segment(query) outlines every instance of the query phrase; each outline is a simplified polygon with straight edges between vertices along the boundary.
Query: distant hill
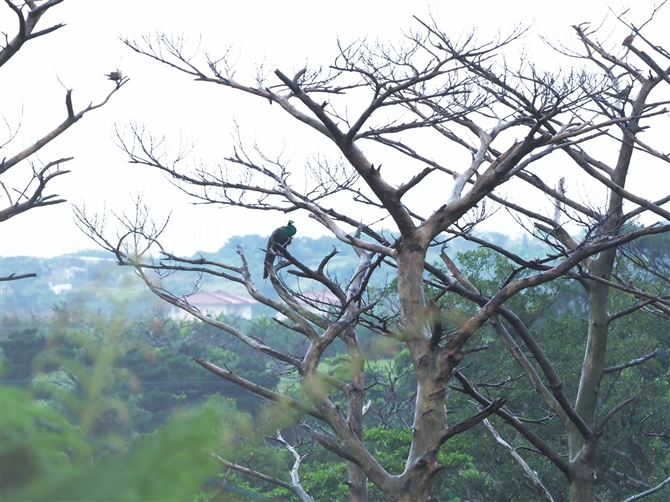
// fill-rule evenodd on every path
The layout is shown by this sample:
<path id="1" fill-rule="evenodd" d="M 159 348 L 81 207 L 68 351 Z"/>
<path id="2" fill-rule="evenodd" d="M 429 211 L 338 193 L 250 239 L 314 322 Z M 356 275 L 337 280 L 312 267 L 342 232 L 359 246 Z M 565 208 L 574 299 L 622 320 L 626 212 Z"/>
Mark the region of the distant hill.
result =
<path id="1" fill-rule="evenodd" d="M 22 315 L 49 312 L 57 303 L 83 304 L 96 310 L 106 311 L 122 308 L 133 314 L 161 308 L 161 304 L 146 288 L 129 267 L 119 267 L 113 255 L 101 250 L 92 250 L 46 259 L 26 256 L 0 258 L 0 264 L 3 276 L 13 273 L 21 274 L 35 272 L 38 277 L 0 283 L 0 298 L 3 315 L 14 313 Z M 317 267 L 324 257 L 335 248 L 338 252 L 329 262 L 326 270 L 333 276 L 344 281 L 348 280 L 359 259 L 350 247 L 332 237 L 322 237 L 315 239 L 307 237 L 298 237 L 293 240 L 289 250 L 295 257 L 310 267 Z M 268 236 L 246 235 L 230 238 L 221 249 L 213 253 L 197 253 L 194 257 L 201 255 L 208 259 L 236 267 L 242 265 L 238 251 L 240 247 L 249 266 L 253 279 L 262 293 L 275 296 L 268 281 L 262 281 L 264 252 Z M 511 239 L 501 233 L 484 233 L 480 237 L 526 257 L 541 255 L 543 248 L 529 238 Z M 192 274 L 178 273 L 166 279 L 164 283 L 170 291 L 180 294 L 187 294 L 193 291 L 193 283 L 196 279 Z M 206 276 L 201 287 L 206 290 L 222 289 L 236 294 L 246 294 L 243 286 Z M 453 257 L 458 252 L 474 249 L 476 245 L 463 239 L 456 239 L 449 243 L 449 252 Z M 438 259 L 439 247 L 430 251 L 428 258 L 431 262 Z M 389 277 L 394 277 L 394 270 L 390 267 L 384 267 Z"/>

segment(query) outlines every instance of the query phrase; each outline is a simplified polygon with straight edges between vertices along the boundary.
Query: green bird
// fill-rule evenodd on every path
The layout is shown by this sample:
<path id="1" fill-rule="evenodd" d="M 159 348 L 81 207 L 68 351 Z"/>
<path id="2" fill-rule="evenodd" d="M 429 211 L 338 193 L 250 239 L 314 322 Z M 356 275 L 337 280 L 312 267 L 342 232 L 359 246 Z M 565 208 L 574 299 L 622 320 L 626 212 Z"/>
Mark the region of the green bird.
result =
<path id="1" fill-rule="evenodd" d="M 264 272 L 263 277 L 265 280 L 268 276 L 270 268 L 273 266 L 274 259 L 277 252 L 277 244 L 285 247 L 289 245 L 293 236 L 296 234 L 296 228 L 293 224 L 293 220 L 289 220 L 287 225 L 280 227 L 273 231 L 268 241 L 264 263 Z"/>

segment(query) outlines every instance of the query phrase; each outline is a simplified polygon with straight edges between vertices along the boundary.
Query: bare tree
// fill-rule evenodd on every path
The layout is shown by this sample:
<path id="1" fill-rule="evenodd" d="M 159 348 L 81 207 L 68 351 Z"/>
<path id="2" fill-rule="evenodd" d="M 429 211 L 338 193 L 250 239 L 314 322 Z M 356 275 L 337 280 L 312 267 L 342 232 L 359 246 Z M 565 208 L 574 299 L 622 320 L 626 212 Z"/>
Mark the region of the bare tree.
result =
<path id="1" fill-rule="evenodd" d="M 360 257 L 357 269 L 344 281 L 336 282 L 325 273 L 330 254 L 314 269 L 302 264 L 287 251 L 269 277 L 280 301 L 260 293 L 241 248 L 239 266 L 173 256 L 159 244 L 161 228 L 151 225 L 147 208 L 139 205 L 137 214 L 121 218 L 123 226 L 116 240 L 107 233 L 104 222 L 79 210 L 80 225 L 101 245 L 115 253 L 120 264 L 132 266 L 154 294 L 295 370 L 307 400 L 301 402 L 197 358 L 200 366 L 288 410 L 315 441 L 347 462 L 351 500 L 367 500 L 366 479 L 378 487 L 389 501 L 429 500 L 435 475 L 444 467 L 436 461 L 440 448 L 452 438 L 496 413 L 563 474 L 573 501 L 595 501 L 598 478 L 597 447 L 608 421 L 634 399 L 625 400 L 601 417 L 598 408 L 600 383 L 605 373 L 648 361 L 653 355 L 606 369 L 609 324 L 644 307 L 668 315 L 668 282 L 661 291 L 613 276 L 615 258 L 628 259 L 626 250 L 641 237 L 670 232 L 669 194 L 653 201 L 626 186 L 640 162 L 656 161 L 659 183 L 670 156 L 639 137 L 644 130 L 663 127 L 667 118 L 669 53 L 644 37 L 642 29 L 626 23 L 623 14 L 616 25 L 637 35 L 621 45 L 598 40 L 598 32 L 585 24 L 573 27 L 581 48 L 556 52 L 577 62 L 558 73 L 550 73 L 523 59 L 514 64 L 502 56 L 526 32 L 517 29 L 509 36 L 481 43 L 472 34 L 456 40 L 440 30 L 438 22 L 417 20 L 418 28 L 396 46 L 359 42 L 343 47 L 327 73 L 306 68 L 289 75 L 277 69 L 270 84 L 261 73 L 250 86 L 237 81 L 228 58 L 206 57 L 204 66 L 188 54 L 185 40 L 164 35 L 124 41 L 132 50 L 196 79 L 266 100 L 310 131 L 326 138 L 343 161 L 337 166 L 323 162 L 308 167 L 308 183 L 291 183 L 287 164 L 238 144 L 222 166 L 182 168 L 183 157 L 166 158 L 161 142 L 136 125 L 120 140 L 131 162 L 158 169 L 200 202 L 265 211 L 303 213 L 319 222 Z M 372 456 L 362 440 L 366 383 L 370 381 L 356 334 L 361 324 L 374 328 L 380 337 L 394 338 L 408 349 L 416 382 L 409 455 L 402 473 L 390 473 Z M 588 324 L 577 392 L 572 398 L 533 330 L 505 303 L 519 293 L 559 280 L 576 281 L 588 296 Z M 285 316 L 280 322 L 308 341 L 308 350 L 296 356 L 285 348 L 273 347 L 199 311 L 160 281 L 174 270 L 208 274 L 243 285 L 252 297 Z M 485 325 L 493 328 L 551 414 L 561 421 L 569 445 L 567 456 L 542 435 L 542 428 L 510 410 L 503 399 L 490 399 L 457 368 L 469 353 L 484 349 L 476 342 Z M 445 243 L 456 236 L 465 237 L 514 262 L 516 266 L 493 294 L 481 293 L 447 253 Z M 530 260 L 470 234 L 491 208 L 502 208 L 554 251 Z M 397 272 L 398 323 L 380 309 L 381 298 L 368 294 L 368 286 L 382 264 Z M 350 379 L 344 382 L 317 370 L 324 352 L 338 338 L 346 345 L 351 366 Z M 480 411 L 459 423 L 450 424 L 448 386 L 460 382 L 456 388 L 480 403 Z M 454 320 L 439 305 L 444 294 L 456 295 L 471 306 L 473 314 Z M 334 305 L 309 307 L 305 291 L 327 289 L 338 299 Z M 630 308 L 610 314 L 608 295 L 614 289 L 630 295 Z M 603 203 L 568 195 L 589 183 L 606 196 Z M 412 195 L 440 187 L 434 206 L 427 211 Z M 426 262 L 426 254 L 431 246 L 440 247 L 444 268 Z M 351 194 L 353 202 L 348 210 L 329 207 L 334 197 Z M 290 286 L 277 271 L 286 268 L 301 280 L 300 287 Z M 393 236 L 372 229 L 378 218 L 385 218 Z M 505 187 L 540 198 L 505 196 Z M 533 482 L 544 498 L 553 498 L 537 477 Z M 424 297 L 427 283 L 439 293 L 433 298 Z M 565 168 L 575 179 L 551 176 Z M 162 252 L 160 260 L 149 260 L 152 249 Z M 334 403 L 344 396 L 346 411 Z"/>
<path id="2" fill-rule="evenodd" d="M 73 159 L 73 157 L 62 158 L 43 163 L 36 158 L 36 153 L 77 122 L 88 112 L 104 106 L 128 79 L 118 78 L 109 94 L 98 104 L 91 104 L 75 113 L 72 97 L 72 90 L 68 89 L 65 94 L 65 105 L 66 117 L 58 126 L 26 148 L 12 154 L 3 156 L 0 166 L 0 175 L 5 175 L 10 169 L 15 168 L 13 172 L 19 171 L 24 182 L 16 187 L 0 181 L 5 202 L 0 210 L 0 223 L 31 209 L 66 202 L 56 194 L 45 193 L 48 184 L 54 179 L 71 171 L 61 169 L 61 165 Z M 37 24 L 44 13 L 64 0 L 33 1 L 19 2 L 12 0 L 4 0 L 8 8 L 15 14 L 18 24 L 17 34 L 10 40 L 8 38 L 0 51 L 0 67 L 18 53 L 25 43 L 53 32 L 65 26 L 61 23 L 36 31 Z M 0 145 L 0 149 L 6 149 L 19 133 L 20 126 L 13 127 L 7 122 L 8 139 Z M 37 276 L 33 273 L 0 277 L 0 281 L 14 280 Z"/>

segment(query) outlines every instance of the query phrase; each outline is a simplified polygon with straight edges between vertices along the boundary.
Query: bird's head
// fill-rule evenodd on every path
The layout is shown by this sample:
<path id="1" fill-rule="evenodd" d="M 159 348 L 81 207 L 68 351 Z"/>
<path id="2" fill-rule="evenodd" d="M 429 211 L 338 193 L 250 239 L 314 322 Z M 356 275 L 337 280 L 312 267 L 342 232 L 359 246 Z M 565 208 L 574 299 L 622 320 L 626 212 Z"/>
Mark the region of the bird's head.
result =
<path id="1" fill-rule="evenodd" d="M 294 221 L 293 220 L 289 220 L 288 223 L 288 225 L 293 225 Z"/>

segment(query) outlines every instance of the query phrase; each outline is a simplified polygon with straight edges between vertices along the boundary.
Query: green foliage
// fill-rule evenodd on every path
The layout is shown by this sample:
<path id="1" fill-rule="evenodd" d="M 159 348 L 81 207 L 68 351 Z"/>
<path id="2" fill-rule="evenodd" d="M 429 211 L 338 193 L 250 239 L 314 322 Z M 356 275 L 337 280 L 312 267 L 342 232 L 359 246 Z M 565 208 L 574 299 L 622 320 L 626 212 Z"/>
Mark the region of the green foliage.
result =
<path id="1" fill-rule="evenodd" d="M 619 411 L 606 425 L 598 447 L 599 463 L 603 468 L 599 490 L 604 500 L 621 500 L 641 490 L 613 481 L 612 469 L 626 473 L 652 486 L 668 477 L 670 448 L 649 431 L 667 431 L 670 427 L 667 411 L 668 401 L 668 321 L 641 309 L 611 322 L 606 364 L 614 366 L 664 347 L 664 351 L 644 364 L 606 374 L 601 385 L 600 421 L 613 407 L 635 395 L 635 402 Z M 578 283 L 564 280 L 525 290 L 506 302 L 530 329 L 560 376 L 563 387 L 570 401 L 575 399 L 588 327 L 585 293 Z M 483 329 L 470 341 L 472 345 L 487 345 L 489 349 L 469 354 L 461 372 L 490 398 L 505 397 L 513 412 L 536 422 L 529 426 L 560 454 L 568 451 L 564 425 L 546 410 L 546 406 L 531 386 L 514 359 L 502 345 L 494 331 Z M 520 468 L 483 427 L 479 426 L 456 439 L 467 441 L 454 451 L 469 455 L 477 475 L 462 482 L 456 493 L 492 501 L 515 499 L 525 500 L 537 497 L 536 492 L 522 476 Z M 461 270 L 480 291 L 489 295 L 495 294 L 514 268 L 514 263 L 490 250 L 481 249 L 457 255 Z M 492 422 L 504 438 L 515 447 L 557 499 L 567 498 L 567 484 L 563 475 L 541 455 L 528 449 L 530 445 L 518 432 L 495 417 Z M 459 326 L 458 312 L 472 313 L 459 297 L 447 292 L 441 299 L 445 331 Z M 628 280 L 651 287 L 658 278 L 631 266 L 630 261 L 618 260 L 616 275 L 625 284 Z M 453 424 L 476 411 L 467 397 L 453 391 L 448 401 Z M 630 294 L 611 289 L 608 309 L 612 315 L 631 306 Z M 533 363 L 533 358 L 519 338 L 516 344 Z M 666 248 L 665 255 L 656 254 L 655 264 L 664 263 L 669 255 Z M 654 494 L 648 500 L 665 500 L 668 494 Z M 442 494 L 441 481 L 435 484 L 434 494 Z M 645 243 L 649 250 L 661 251 L 653 244 Z M 451 439 L 442 450 L 449 450 L 453 444 Z M 647 434 L 640 434 L 642 421 Z M 638 459 L 633 466 L 629 459 Z"/>
<path id="2" fill-rule="evenodd" d="M 212 398 L 199 410 L 176 414 L 164 427 L 130 442 L 114 425 L 125 420 L 127 407 L 118 397 L 110 393 L 115 382 L 129 374 L 113 365 L 120 352 L 118 341 L 124 326 L 120 320 L 113 320 L 105 325 L 106 338 L 96 340 L 94 322 L 87 327 L 93 331 L 87 335 L 59 325 L 61 321 L 73 322 L 76 312 L 60 312 L 55 319 L 54 332 L 49 335 L 49 350 L 36 357 L 48 371 L 34 374 L 30 391 L 5 386 L 1 388 L 2 404 L 2 500 L 180 500 L 194 497 L 205 478 L 217 474 L 217 465 L 207 452 L 215 450 L 225 454 L 234 451 L 233 433 L 248 434 L 249 417 L 239 414 L 232 403 Z M 55 342 L 65 338 L 66 352 Z"/>
<path id="3" fill-rule="evenodd" d="M 57 411 L 31 399 L 25 391 L 3 388 L 2 466 L 2 500 L 50 501 L 107 500 L 150 501 L 181 500 L 193 497 L 207 476 L 214 476 L 217 467 L 215 461 L 205 452 L 222 443 L 220 428 L 222 417 L 212 409 L 175 417 L 164 428 L 140 440 L 125 452 L 120 453 L 111 445 L 103 445 L 86 435 L 82 427 L 69 424 Z"/>
<path id="4" fill-rule="evenodd" d="M 2 327 L 3 337 L 0 344 L 4 361 L 3 370 L 3 380 L 24 380 L 30 377 L 33 371 L 33 362 L 46 347 L 46 339 L 44 333 L 40 332 L 38 320 L 34 316 L 26 321 L 17 315 L 10 315 L 2 317 Z"/>
<path id="5" fill-rule="evenodd" d="M 70 424 L 58 410 L 34 399 L 28 392 L 20 389 L 2 386 L 0 390 L 2 398 L 1 462 L 2 496 L 3 500 L 11 500 L 15 497 L 8 496 L 28 487 L 51 471 L 57 474 L 69 466 L 70 457 L 85 458 L 90 456 L 92 447 L 79 432 L 76 427 Z"/>
<path id="6" fill-rule="evenodd" d="M 349 499 L 349 489 L 346 483 L 347 478 L 345 463 L 338 459 L 333 459 L 329 462 L 317 461 L 311 462 L 303 468 L 304 472 L 301 477 L 301 481 L 305 490 L 317 500 L 322 500 L 345 501 Z"/>
<path id="7" fill-rule="evenodd" d="M 340 458 L 304 440 L 294 422 L 298 417 L 280 405 L 264 403 L 250 393 L 211 374 L 191 360 L 200 356 L 253 382 L 300 400 L 306 399 L 295 373 L 278 371 L 273 361 L 205 323 L 137 317 L 129 304 L 135 296 L 114 300 L 116 315 L 92 311 L 85 301 L 58 304 L 48 316 L 3 315 L 1 343 L 5 380 L 28 390 L 3 387 L 2 448 L 3 472 L 3 494 L 19 499 L 95 499 L 157 500 L 179 492 L 179 499 L 216 500 L 295 500 L 295 496 L 284 489 L 238 472 L 227 472 L 200 452 L 209 451 L 287 482 L 294 457 L 272 438 L 278 428 L 302 452 L 311 451 L 299 470 L 303 487 L 317 500 L 347 500 L 346 467 Z M 607 364 L 614 366 L 661 348 L 661 352 L 645 364 L 606 374 L 601 385 L 601 418 L 623 400 L 635 395 L 637 401 L 619 411 L 603 430 L 598 452 L 603 470 L 599 491 L 604 500 L 620 500 L 636 492 L 632 488 L 612 483 L 610 469 L 635 476 L 652 486 L 669 476 L 670 452 L 667 442 L 669 389 L 668 322 L 641 309 L 615 320 L 610 326 Z M 394 475 L 403 472 L 410 444 L 415 382 L 409 352 L 396 340 L 375 336 L 359 328 L 359 339 L 366 358 L 366 399 L 373 403 L 364 420 L 364 441 L 381 464 Z M 438 500 L 535 500 L 537 493 L 508 454 L 481 425 L 449 440 L 439 452 L 438 461 L 443 467 L 436 479 L 432 496 Z M 569 400 L 575 397 L 588 326 L 584 293 L 576 282 L 560 281 L 526 290 L 506 302 L 531 330 L 558 372 Z M 566 453 L 565 427 L 553 417 L 492 329 L 483 327 L 466 347 L 487 345 L 488 349 L 468 354 L 460 370 L 489 397 L 505 397 L 511 410 L 532 421 L 529 425 L 560 453 Z M 457 255 L 461 269 L 482 293 L 495 294 L 515 265 L 488 249 L 476 249 Z M 521 454 L 558 500 L 566 497 L 566 479 L 515 430 L 493 416 L 495 429 Z M 253 337 L 297 355 L 304 352 L 306 340 L 263 315 L 250 320 L 224 318 L 227 323 Z M 440 298 L 443 328 L 449 333 L 475 312 L 474 307 L 449 291 Z M 334 343 L 319 369 L 332 376 L 348 382 L 351 367 L 341 342 Z M 451 425 L 472 416 L 478 409 L 452 384 L 447 401 Z M 660 277 L 620 259 L 615 267 L 618 278 L 660 288 Z M 640 246 L 657 263 L 670 265 L 667 251 L 652 240 Z M 630 295 L 612 289 L 609 310 L 613 314 L 631 306 Z M 98 284 L 112 284 L 111 271 L 100 269 Z M 313 243 L 296 238 L 290 250 L 297 255 L 301 247 Z M 253 237 L 242 241 L 247 255 L 255 253 Z M 370 484 L 370 501 L 384 500 L 380 492 Z M 649 497 L 650 502 L 664 500 L 664 492 Z M 515 343 L 535 363 L 520 339 Z M 347 406 L 332 393 L 344 414 Z M 262 264 L 263 237 L 257 253 Z M 346 259 L 332 266 L 348 266 Z M 221 251 L 232 252 L 232 242 Z M 437 293 L 427 288 L 428 298 Z M 637 459 L 634 467 L 627 458 Z"/>

